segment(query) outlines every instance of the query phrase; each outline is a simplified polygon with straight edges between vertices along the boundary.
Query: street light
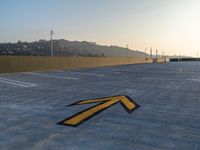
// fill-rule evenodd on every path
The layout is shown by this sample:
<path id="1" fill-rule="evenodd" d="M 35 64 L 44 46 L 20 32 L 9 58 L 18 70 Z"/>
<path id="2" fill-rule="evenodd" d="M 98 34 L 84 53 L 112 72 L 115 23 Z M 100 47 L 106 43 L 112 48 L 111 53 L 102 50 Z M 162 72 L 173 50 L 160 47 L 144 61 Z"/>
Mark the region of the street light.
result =
<path id="1" fill-rule="evenodd" d="M 128 54 L 129 46 L 127 43 L 127 57 L 128 59 Z"/>
<path id="2" fill-rule="evenodd" d="M 147 58 L 147 48 L 145 48 L 145 58 Z"/>
<path id="3" fill-rule="evenodd" d="M 156 58 L 158 58 L 158 50 L 156 48 Z"/>
<path id="4" fill-rule="evenodd" d="M 165 57 L 165 52 L 162 52 L 162 57 Z"/>
<path id="5" fill-rule="evenodd" d="M 152 46 L 150 49 L 150 56 L 152 59 Z"/>
<path id="6" fill-rule="evenodd" d="M 54 56 L 53 51 L 53 43 L 52 38 L 53 34 L 53 30 L 50 31 L 50 35 L 51 47 L 51 56 Z"/>

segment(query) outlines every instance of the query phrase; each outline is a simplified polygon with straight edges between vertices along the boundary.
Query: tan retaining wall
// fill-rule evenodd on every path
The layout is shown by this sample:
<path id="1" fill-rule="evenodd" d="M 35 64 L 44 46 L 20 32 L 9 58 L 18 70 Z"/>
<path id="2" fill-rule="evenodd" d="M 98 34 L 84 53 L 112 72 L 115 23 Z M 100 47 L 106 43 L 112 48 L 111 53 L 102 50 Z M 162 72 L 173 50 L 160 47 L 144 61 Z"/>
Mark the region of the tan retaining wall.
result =
<path id="1" fill-rule="evenodd" d="M 31 71 L 42 71 L 47 70 L 75 68 L 97 67 L 117 65 L 128 64 L 148 63 L 152 63 L 152 59 L 148 58 L 148 60 L 145 59 L 147 58 L 133 58 L 105 57 L 58 57 L 28 56 L 0 56 L 0 73 L 22 72 Z"/>
<path id="2" fill-rule="evenodd" d="M 155 63 L 165 63 L 169 62 L 168 59 L 169 58 L 161 57 L 159 58 L 154 58 L 153 61 Z"/>

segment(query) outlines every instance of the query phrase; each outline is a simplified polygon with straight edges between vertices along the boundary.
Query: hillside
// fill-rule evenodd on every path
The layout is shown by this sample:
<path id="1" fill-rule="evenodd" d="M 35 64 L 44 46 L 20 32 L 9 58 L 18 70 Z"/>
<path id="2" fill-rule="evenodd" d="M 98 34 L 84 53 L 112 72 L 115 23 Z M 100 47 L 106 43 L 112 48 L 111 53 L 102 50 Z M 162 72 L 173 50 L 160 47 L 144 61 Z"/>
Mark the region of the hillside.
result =
<path id="1" fill-rule="evenodd" d="M 81 42 L 77 41 L 69 41 L 61 39 L 62 40 L 55 40 L 54 43 L 59 46 L 61 50 L 68 51 L 78 50 L 78 51 L 83 53 L 85 52 L 89 53 L 93 55 L 104 56 L 108 56 L 123 57 L 127 57 L 127 55 L 128 53 L 128 56 L 132 56 L 143 57 L 146 55 L 143 52 L 135 51 L 125 48 L 116 46 L 105 46 L 97 45 L 96 43 L 84 41 Z"/>
<path id="2" fill-rule="evenodd" d="M 128 49 L 126 48 L 115 46 L 105 46 L 99 45 L 93 42 L 81 41 L 70 41 L 62 39 L 58 39 L 53 41 L 53 45 L 54 53 L 57 56 L 103 56 L 124 57 L 128 57 L 126 56 L 133 57 L 145 57 L 145 53 Z M 50 41 L 42 40 L 38 40 L 40 41 L 30 42 L 23 42 L 19 41 L 16 43 L 0 43 L 0 55 L 30 55 L 45 56 L 49 56 L 50 54 Z"/>

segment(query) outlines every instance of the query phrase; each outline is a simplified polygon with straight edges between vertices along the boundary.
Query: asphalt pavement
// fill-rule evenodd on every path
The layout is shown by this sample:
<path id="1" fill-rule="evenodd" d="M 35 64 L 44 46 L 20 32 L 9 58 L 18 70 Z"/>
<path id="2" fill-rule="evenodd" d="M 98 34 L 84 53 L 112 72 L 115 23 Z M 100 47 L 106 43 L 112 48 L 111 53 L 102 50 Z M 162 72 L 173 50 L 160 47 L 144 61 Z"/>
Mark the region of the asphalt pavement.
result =
<path id="1" fill-rule="evenodd" d="M 59 70 L 44 72 L 35 72 L 7 74 L 0 74 L 0 150 L 44 150 L 136 150 L 200 150 L 200 62 L 176 62 L 178 63 L 156 64 L 147 64 L 127 65 L 108 67 L 84 69 L 64 70 Z M 140 106 L 129 114 L 119 102 L 104 110 L 100 107 L 101 111 L 93 115 L 76 127 L 58 124 L 59 122 L 77 114 L 101 104 L 101 102 L 89 103 L 90 104 L 67 106 L 83 100 L 91 100 L 115 96 L 127 96 L 134 102 Z"/>

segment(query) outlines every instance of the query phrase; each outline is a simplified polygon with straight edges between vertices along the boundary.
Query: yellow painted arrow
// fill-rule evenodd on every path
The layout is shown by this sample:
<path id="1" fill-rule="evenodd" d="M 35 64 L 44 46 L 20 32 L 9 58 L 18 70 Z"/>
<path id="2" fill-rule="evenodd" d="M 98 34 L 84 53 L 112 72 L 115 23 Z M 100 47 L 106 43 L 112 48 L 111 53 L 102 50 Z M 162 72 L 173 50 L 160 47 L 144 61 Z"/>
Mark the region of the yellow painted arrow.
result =
<path id="1" fill-rule="evenodd" d="M 114 105 L 115 104 L 120 102 L 121 104 L 126 110 L 129 113 L 133 112 L 135 109 L 139 107 L 139 105 L 138 105 L 127 96 L 115 96 L 111 97 L 103 98 L 91 100 L 86 100 L 80 101 L 70 105 L 68 106 L 78 105 L 94 103 L 100 102 L 100 103 L 96 105 L 78 113 L 58 123 L 58 124 L 63 125 L 72 126 L 76 127 L 83 123 L 89 119 L 93 117 L 104 110 Z"/>

